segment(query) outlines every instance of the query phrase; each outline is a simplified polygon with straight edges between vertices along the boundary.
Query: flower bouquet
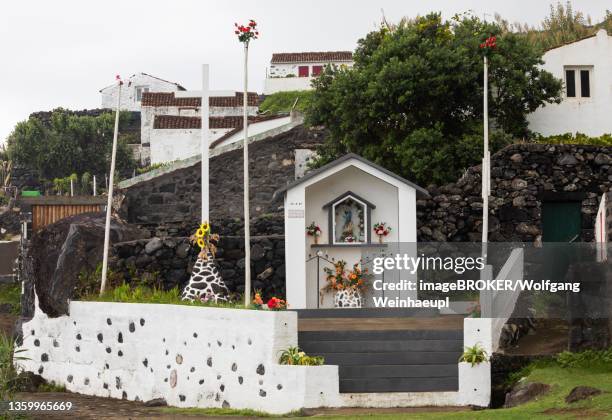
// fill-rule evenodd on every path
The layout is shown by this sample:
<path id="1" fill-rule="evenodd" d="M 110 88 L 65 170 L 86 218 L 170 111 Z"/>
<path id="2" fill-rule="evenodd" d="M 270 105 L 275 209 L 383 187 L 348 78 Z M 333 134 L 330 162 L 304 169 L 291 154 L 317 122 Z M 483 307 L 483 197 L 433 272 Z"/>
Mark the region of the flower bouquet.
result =
<path id="1" fill-rule="evenodd" d="M 327 284 L 321 291 L 326 292 L 332 291 L 335 292 L 334 299 L 334 303 L 336 307 L 360 307 L 363 305 L 362 298 L 362 293 L 366 288 L 366 282 L 365 275 L 368 270 L 361 270 L 359 263 L 355 263 L 350 271 L 346 269 L 347 261 L 340 260 L 335 263 L 334 269 L 328 268 L 323 268 L 327 276 L 326 278 Z M 321 294 L 321 302 L 323 298 L 323 293 Z"/>
<path id="2" fill-rule="evenodd" d="M 194 235 L 190 236 L 190 241 L 200 247 L 201 251 L 197 257 L 206 262 L 209 258 L 214 258 L 217 248 L 215 244 L 219 239 L 219 234 L 212 234 L 211 231 L 210 224 L 207 222 L 203 222 L 199 227 Z"/>
<path id="3" fill-rule="evenodd" d="M 322 232 L 319 226 L 315 224 L 314 220 L 310 225 L 306 227 L 306 234 L 314 238 L 314 243 L 318 245 L 318 239 Z"/>
<path id="4" fill-rule="evenodd" d="M 386 222 L 380 222 L 375 224 L 373 228 L 374 232 L 379 238 L 379 243 L 383 243 L 383 238 L 389 235 L 391 231 L 392 230 L 390 226 L 388 226 Z"/>

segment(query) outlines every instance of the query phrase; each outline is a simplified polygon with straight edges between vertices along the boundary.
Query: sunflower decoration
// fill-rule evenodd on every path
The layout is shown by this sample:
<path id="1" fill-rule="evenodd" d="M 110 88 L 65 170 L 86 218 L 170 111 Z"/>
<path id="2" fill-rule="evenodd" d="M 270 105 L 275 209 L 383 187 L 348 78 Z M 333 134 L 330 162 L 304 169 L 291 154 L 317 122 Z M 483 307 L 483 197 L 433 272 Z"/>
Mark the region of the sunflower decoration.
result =
<path id="1" fill-rule="evenodd" d="M 219 234 L 212 234 L 210 224 L 207 222 L 202 222 L 194 235 L 192 235 L 190 239 L 192 243 L 197 244 L 201 250 L 197 257 L 205 261 L 208 260 L 209 254 L 213 257 L 215 256 L 217 249 L 215 244 L 219 239 Z"/>

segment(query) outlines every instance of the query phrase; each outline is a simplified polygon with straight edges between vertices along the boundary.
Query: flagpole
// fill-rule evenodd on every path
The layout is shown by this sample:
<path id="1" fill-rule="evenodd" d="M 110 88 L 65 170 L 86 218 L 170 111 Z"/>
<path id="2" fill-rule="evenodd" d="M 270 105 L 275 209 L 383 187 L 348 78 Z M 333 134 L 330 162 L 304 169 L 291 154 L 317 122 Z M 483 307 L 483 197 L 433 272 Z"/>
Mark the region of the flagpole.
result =
<path id="1" fill-rule="evenodd" d="M 210 194 L 209 187 L 209 116 L 209 64 L 202 64 L 202 86 L 201 109 L 201 223 L 209 222 L 209 198 Z"/>
<path id="2" fill-rule="evenodd" d="M 249 199 L 249 167 L 248 144 L 248 112 L 247 108 L 248 102 L 248 42 L 244 42 L 244 82 L 243 105 L 243 126 L 244 134 L 243 157 L 244 177 L 243 181 L 244 187 L 244 233 L 245 237 L 244 241 L 245 247 L 245 289 L 244 293 L 245 305 L 247 308 L 251 302 L 251 280 L 250 257 L 250 222 Z"/>
<path id="3" fill-rule="evenodd" d="M 120 110 L 122 81 L 118 78 L 118 91 L 113 140 L 112 148 L 110 174 L 109 179 L 107 205 L 106 212 L 105 231 L 103 255 L 102 276 L 100 294 L 101 296 L 105 291 L 107 279 L 108 256 L 110 237 L 110 230 L 112 206 L 113 188 L 116 157 L 117 141 L 118 137 L 119 119 Z"/>
<path id="4" fill-rule="evenodd" d="M 484 57 L 484 83 L 483 106 L 484 130 L 484 153 L 481 170 L 482 184 L 483 212 L 482 235 L 482 241 L 485 245 L 488 241 L 489 209 L 490 181 L 490 167 L 489 137 L 488 114 L 488 64 L 486 54 Z M 484 254 L 486 257 L 486 249 Z"/>

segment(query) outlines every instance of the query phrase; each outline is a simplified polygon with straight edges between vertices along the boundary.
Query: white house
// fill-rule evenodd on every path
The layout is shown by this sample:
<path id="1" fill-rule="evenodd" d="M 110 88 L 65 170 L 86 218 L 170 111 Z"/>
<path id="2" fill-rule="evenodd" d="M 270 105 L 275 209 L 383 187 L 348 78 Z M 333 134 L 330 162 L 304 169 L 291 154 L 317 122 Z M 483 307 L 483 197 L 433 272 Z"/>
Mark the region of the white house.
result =
<path id="1" fill-rule="evenodd" d="M 264 94 L 270 94 L 282 91 L 306 90 L 311 89 L 311 83 L 314 77 L 318 76 L 327 65 L 331 65 L 353 67 L 353 61 L 352 52 L 348 51 L 337 51 L 335 52 L 310 52 L 288 53 L 277 53 L 273 54 L 266 77 L 264 90 Z"/>
<path id="2" fill-rule="evenodd" d="M 563 101 L 559 104 L 549 104 L 540 108 L 535 112 L 528 116 L 530 129 L 545 136 L 577 132 L 592 136 L 598 136 L 612 132 L 612 36 L 608 35 L 605 29 L 601 29 L 594 35 L 572 43 L 548 50 L 543 57 L 544 63 L 543 68 L 564 82 Z"/>
<path id="3" fill-rule="evenodd" d="M 177 97 L 174 92 L 145 92 L 142 97 L 141 122 L 141 162 L 161 163 L 189 157 L 199 153 L 200 143 L 200 117 L 201 97 L 197 96 L 189 97 Z M 213 142 L 233 130 L 242 125 L 243 99 L 243 93 L 236 92 L 235 97 L 210 97 L 210 141 Z M 259 96 L 255 93 L 249 93 L 247 111 L 250 118 L 258 114 Z"/>
<path id="4" fill-rule="evenodd" d="M 325 278 L 323 265 L 312 259 L 325 254 L 328 260 L 344 260 L 350 265 L 358 262 L 364 251 L 378 252 L 386 247 L 385 243 L 380 244 L 372 229 L 375 223 L 384 222 L 393 229 L 385 240 L 389 243 L 415 243 L 417 239 L 416 196 L 428 196 L 427 190 L 355 154 L 347 154 L 339 159 L 307 174 L 280 191 L 285 194 L 284 207 L 285 214 L 286 294 L 293 309 L 332 307 L 333 296 L 326 297 L 321 305 L 319 294 Z M 320 227 L 322 234 L 318 243 L 305 234 L 306 227 L 313 222 Z"/>
<path id="5" fill-rule="evenodd" d="M 172 82 L 144 73 L 136 73 L 128 78 L 124 83 L 121 89 L 121 93 L 120 106 L 122 110 L 135 111 L 140 111 L 143 94 L 147 92 L 173 92 L 186 90 L 180 84 Z M 116 83 L 100 90 L 101 98 L 101 108 L 115 108 L 117 104 L 117 97 L 119 89 Z"/>

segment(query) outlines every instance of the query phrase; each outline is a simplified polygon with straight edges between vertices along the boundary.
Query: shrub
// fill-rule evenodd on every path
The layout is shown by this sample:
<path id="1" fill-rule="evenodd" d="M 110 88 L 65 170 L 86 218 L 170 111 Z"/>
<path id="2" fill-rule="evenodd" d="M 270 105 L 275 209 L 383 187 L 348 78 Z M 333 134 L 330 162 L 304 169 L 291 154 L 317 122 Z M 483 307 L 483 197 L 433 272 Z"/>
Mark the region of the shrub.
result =
<path id="1" fill-rule="evenodd" d="M 488 361 L 488 356 L 486 351 L 482 348 L 480 344 L 476 343 L 473 347 L 466 346 L 463 353 L 460 358 L 458 362 L 463 362 L 470 363 L 472 367 L 481 363 Z"/>
<path id="2" fill-rule="evenodd" d="M 294 365 L 315 366 L 324 365 L 324 358 L 320 356 L 309 356 L 307 355 L 297 347 L 289 347 L 289 348 L 281 352 L 279 363 L 283 365 Z"/>
<path id="3" fill-rule="evenodd" d="M 561 353 L 555 358 L 558 365 L 564 368 L 585 368 L 597 366 L 604 366 L 609 367 L 612 371 L 612 347 L 605 350 L 598 351 L 594 350 L 587 350 L 582 352 L 574 353 L 567 351 Z"/>
<path id="4" fill-rule="evenodd" d="M 537 143 L 548 144 L 577 144 L 599 146 L 612 146 L 612 134 L 607 134 L 597 137 L 590 137 L 581 133 L 571 134 L 573 133 L 567 133 L 565 134 L 545 137 L 541 136 L 536 137 L 535 140 Z"/>

